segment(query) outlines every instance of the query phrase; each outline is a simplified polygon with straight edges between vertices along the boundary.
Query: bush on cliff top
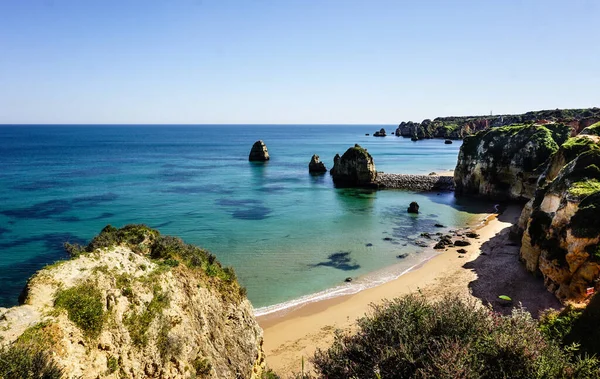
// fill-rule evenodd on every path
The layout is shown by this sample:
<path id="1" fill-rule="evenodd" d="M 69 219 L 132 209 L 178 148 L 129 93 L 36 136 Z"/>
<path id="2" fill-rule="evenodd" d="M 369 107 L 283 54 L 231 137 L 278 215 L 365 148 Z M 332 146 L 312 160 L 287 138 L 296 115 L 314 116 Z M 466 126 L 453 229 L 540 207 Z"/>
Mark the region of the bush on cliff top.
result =
<path id="1" fill-rule="evenodd" d="M 126 246 L 136 253 L 141 254 L 146 254 L 152 259 L 164 267 L 171 268 L 178 267 L 180 260 L 187 267 L 193 269 L 200 269 L 209 279 L 216 289 L 228 299 L 238 302 L 246 296 L 246 289 L 238 284 L 235 272 L 232 267 L 223 267 L 213 254 L 204 249 L 184 242 L 179 238 L 161 235 L 158 231 L 142 224 L 131 224 L 118 229 L 108 224 L 87 246 L 73 245 L 66 243 L 65 248 L 73 257 L 119 246 Z"/>
<path id="2" fill-rule="evenodd" d="M 466 137 L 461 148 L 461 153 L 463 157 L 473 159 L 477 158 L 479 154 L 478 148 L 481 146 L 487 157 L 491 158 L 499 164 L 508 165 L 517 153 L 521 153 L 530 144 L 535 145 L 535 151 L 527 157 L 523 163 L 523 169 L 527 171 L 532 171 L 545 162 L 559 147 L 567 138 L 567 126 L 560 124 L 544 126 L 531 124 L 524 125 L 519 124 L 494 128 L 480 132 L 473 136 Z"/>
<path id="3" fill-rule="evenodd" d="M 600 376 L 600 365 L 596 359 L 586 358 L 580 359 L 551 339 L 547 340 L 539 329 L 537 323 L 528 313 L 517 310 L 510 316 L 502 316 L 456 298 L 448 298 L 433 304 L 428 303 L 421 297 L 410 295 L 373 308 L 373 313 L 359 320 L 357 333 L 353 335 L 338 333 L 332 346 L 326 351 L 319 350 L 312 359 L 319 377 L 334 378 L 554 378 L 594 378 Z"/>
<path id="4" fill-rule="evenodd" d="M 59 290 L 55 299 L 55 307 L 64 309 L 67 311 L 69 319 L 73 322 L 83 331 L 84 335 L 93 338 L 97 337 L 101 333 L 105 318 L 102 294 L 100 290 L 92 283 L 84 283 L 77 286 L 64 290 Z"/>

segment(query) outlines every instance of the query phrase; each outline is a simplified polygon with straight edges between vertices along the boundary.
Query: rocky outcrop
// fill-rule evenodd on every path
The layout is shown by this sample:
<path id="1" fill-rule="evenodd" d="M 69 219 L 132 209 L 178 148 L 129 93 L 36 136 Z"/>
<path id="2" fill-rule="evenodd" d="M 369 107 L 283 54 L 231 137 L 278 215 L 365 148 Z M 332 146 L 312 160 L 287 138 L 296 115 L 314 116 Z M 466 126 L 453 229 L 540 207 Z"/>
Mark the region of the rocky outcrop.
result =
<path id="1" fill-rule="evenodd" d="M 526 206 L 519 221 L 522 234 L 520 257 L 529 271 L 541 273 L 549 290 L 555 293 L 560 300 L 567 302 L 580 302 L 586 299 L 586 290 L 591 287 L 599 292 L 600 264 L 600 179 L 600 137 L 592 136 L 579 136 L 568 140 L 552 158 L 544 175 L 540 180 L 540 187 L 535 196 Z"/>
<path id="2" fill-rule="evenodd" d="M 136 225 L 118 229 L 108 227 L 85 248 L 69 246 L 75 258 L 52 265 L 38 272 L 28 283 L 22 297 L 23 305 L 3 310 L 0 316 L 0 343 L 30 352 L 44 351 L 64 373 L 65 377 L 187 378 L 191 377 L 224 378 L 260 378 L 263 367 L 262 331 L 254 319 L 252 307 L 230 268 L 222 268 L 213 255 L 200 248 L 185 244 L 177 238 L 162 236 L 156 231 L 143 226 Z"/>
<path id="3" fill-rule="evenodd" d="M 407 207 L 407 212 L 410 213 L 418 214 L 419 212 L 419 206 L 417 202 L 411 202 L 409 205 L 408 209 Z"/>
<path id="4" fill-rule="evenodd" d="M 582 135 L 600 135 L 600 122 L 597 122 L 595 123 L 585 127 L 581 132 Z"/>
<path id="5" fill-rule="evenodd" d="M 410 138 L 417 140 L 432 138 L 461 139 L 465 137 L 490 128 L 525 123 L 563 123 L 569 125 L 572 130 L 572 136 L 594 123 L 600 121 L 600 108 L 589 108 L 587 109 L 563 109 L 535 111 L 517 115 L 476 116 L 454 117 L 440 117 L 433 120 L 426 119 L 421 122 L 401 122 L 396 130 L 394 135 Z"/>
<path id="6" fill-rule="evenodd" d="M 550 124 L 542 125 L 528 124 L 494 128 L 465 138 L 460 150 L 457 164 L 454 174 L 457 195 L 474 195 L 492 198 L 496 200 L 528 200 L 533 197 L 538 179 L 545 168 L 544 164 L 566 139 L 570 134 L 570 128 L 563 124 Z"/>
<path id="7" fill-rule="evenodd" d="M 375 132 L 373 135 L 373 136 L 378 137 L 385 137 L 387 136 L 386 132 L 384 128 L 379 129 L 381 130 Z"/>
<path id="8" fill-rule="evenodd" d="M 330 171 L 335 185 L 338 187 L 375 187 L 377 174 L 373 160 L 368 151 L 356 143 L 355 146 L 348 149 L 341 157 L 336 154 L 333 167 Z"/>
<path id="9" fill-rule="evenodd" d="M 319 156 L 315 154 L 312 157 L 308 167 L 309 169 L 309 173 L 314 174 L 321 174 L 327 172 L 326 166 L 325 166 L 323 162 L 321 162 Z"/>
<path id="10" fill-rule="evenodd" d="M 249 161 L 253 161 L 262 162 L 267 161 L 270 159 L 268 151 L 266 146 L 262 140 L 259 140 L 254 143 L 251 149 L 249 156 Z"/>

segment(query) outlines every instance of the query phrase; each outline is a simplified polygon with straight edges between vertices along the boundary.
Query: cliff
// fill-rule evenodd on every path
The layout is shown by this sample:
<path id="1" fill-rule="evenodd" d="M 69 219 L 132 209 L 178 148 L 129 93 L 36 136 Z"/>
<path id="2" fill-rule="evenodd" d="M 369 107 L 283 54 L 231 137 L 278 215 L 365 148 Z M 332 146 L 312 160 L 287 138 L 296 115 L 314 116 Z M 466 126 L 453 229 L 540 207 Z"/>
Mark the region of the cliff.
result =
<path id="1" fill-rule="evenodd" d="M 571 302 L 582 302 L 587 298 L 586 289 L 592 287 L 598 292 L 600 286 L 596 283 L 600 275 L 600 220 L 599 216 L 600 208 L 600 136 L 582 135 L 568 140 L 551 159 L 544 174 L 540 179 L 540 185 L 533 199 L 526 206 L 519 222 L 522 235 L 522 244 L 519 256 L 529 271 L 541 273 L 549 290 L 555 293 L 560 300 Z"/>
<path id="2" fill-rule="evenodd" d="M 533 197 L 538 179 L 545 168 L 544 164 L 550 157 L 568 137 L 571 129 L 565 124 L 548 124 L 544 125 L 528 124 L 526 125 L 514 125 L 489 129 L 465 138 L 460 150 L 454 176 L 457 195 L 467 194 L 488 197 L 497 200 L 528 200 Z"/>
<path id="3" fill-rule="evenodd" d="M 452 117 L 438 117 L 433 120 L 425 119 L 421 123 L 409 121 L 400 123 L 394 135 L 410 138 L 423 139 L 431 138 L 460 139 L 465 137 L 490 128 L 527 123 L 564 123 L 572 129 L 572 136 L 579 134 L 585 128 L 600 121 L 600 108 L 589 108 L 585 109 L 563 109 L 535 111 L 514 115 L 478 116 Z"/>
<path id="4" fill-rule="evenodd" d="M 225 378 L 249 378 L 260 377 L 264 362 L 262 347 L 262 331 L 254 319 L 252 307 L 245 295 L 245 289 L 239 285 L 232 269 L 222 267 L 212 254 L 195 246 L 185 244 L 179 239 L 161 235 L 156 231 L 141 225 L 130 225 L 120 229 L 107 226 L 87 247 L 67 246 L 74 257 L 70 260 L 59 262 L 40 271 L 30 279 L 20 299 L 23 305 L 0 310 L 0 341 L 5 345 L 3 354 L 38 356 L 50 361 L 45 363 L 63 372 L 64 377 L 186 378 L 190 377 Z M 24 371 L 23 363 L 11 362 L 17 372 Z"/>

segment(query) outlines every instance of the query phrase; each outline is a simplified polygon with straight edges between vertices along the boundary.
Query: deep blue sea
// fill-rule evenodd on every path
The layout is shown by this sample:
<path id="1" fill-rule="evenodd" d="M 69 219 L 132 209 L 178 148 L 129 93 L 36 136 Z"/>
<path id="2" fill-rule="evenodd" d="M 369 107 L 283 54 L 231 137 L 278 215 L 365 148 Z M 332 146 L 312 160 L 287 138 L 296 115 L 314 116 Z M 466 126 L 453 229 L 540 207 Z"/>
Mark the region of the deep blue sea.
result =
<path id="1" fill-rule="evenodd" d="M 451 228 L 474 222 L 492 208 L 489 204 L 459 203 L 451 193 L 420 194 L 395 190 L 371 191 L 334 188 L 330 175 L 310 176 L 307 167 L 312 155 L 318 154 L 329 170 L 335 155 L 358 143 L 370 151 L 378 171 L 398 173 L 425 173 L 454 169 L 461 141 L 446 146 L 443 140 L 412 141 L 396 136 L 381 138 L 364 135 L 384 127 L 390 132 L 396 128 L 390 125 L 279 125 L 125 126 L 0 126 L 0 306 L 14 305 L 27 279 L 40 268 L 66 256 L 62 247 L 64 241 L 86 243 L 107 224 L 119 227 L 131 223 L 142 223 L 211 250 L 223 264 L 233 266 L 259 314 L 278 308 L 266 307 L 307 298 L 326 297 L 354 291 L 387 280 L 431 256 L 432 252 L 412 243 L 423 232 L 436 232 L 435 223 L 441 223 Z M 260 138 L 266 143 L 272 160 L 264 164 L 248 163 L 249 148 Z M 412 200 L 420 204 L 421 215 L 408 215 L 405 209 Z M 406 259 L 398 260 L 397 254 L 410 253 Z M 347 276 L 355 279 L 351 284 L 343 283 Z"/>

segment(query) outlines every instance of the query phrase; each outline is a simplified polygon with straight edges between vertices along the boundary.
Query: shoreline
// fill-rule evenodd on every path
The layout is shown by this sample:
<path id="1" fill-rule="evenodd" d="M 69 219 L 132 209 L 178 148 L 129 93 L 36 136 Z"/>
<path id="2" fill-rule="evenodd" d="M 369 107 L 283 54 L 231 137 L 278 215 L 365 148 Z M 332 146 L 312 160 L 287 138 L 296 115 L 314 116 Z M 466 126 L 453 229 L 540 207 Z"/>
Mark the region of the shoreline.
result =
<path id="1" fill-rule="evenodd" d="M 521 206 L 511 205 L 502 213 L 488 215 L 483 223 L 473 227 L 481 236 L 477 239 L 470 239 L 472 245 L 464 247 L 466 254 L 457 254 L 457 247 L 449 248 L 412 268 L 398 278 L 353 294 L 340 296 L 310 303 L 284 312 L 276 312 L 256 317 L 264 332 L 264 348 L 267 358 L 267 365 L 277 372 L 286 373 L 299 371 L 303 357 L 306 363 L 318 348 L 325 349 L 333 342 L 334 329 L 352 331 L 356 320 L 370 310 L 370 304 L 376 304 L 405 294 L 418 292 L 430 300 L 439 299 L 448 294 L 467 299 L 474 299 L 481 304 L 489 304 L 495 309 L 505 313 L 511 309 L 502 309 L 496 297 L 500 295 L 509 295 L 532 313 L 550 307 L 559 308 L 560 304 L 545 288 L 539 278 L 535 278 L 524 269 L 518 260 L 518 247 L 508 240 L 509 228 L 517 222 L 521 210 Z M 490 275 L 505 279 L 505 281 L 482 279 Z"/>

